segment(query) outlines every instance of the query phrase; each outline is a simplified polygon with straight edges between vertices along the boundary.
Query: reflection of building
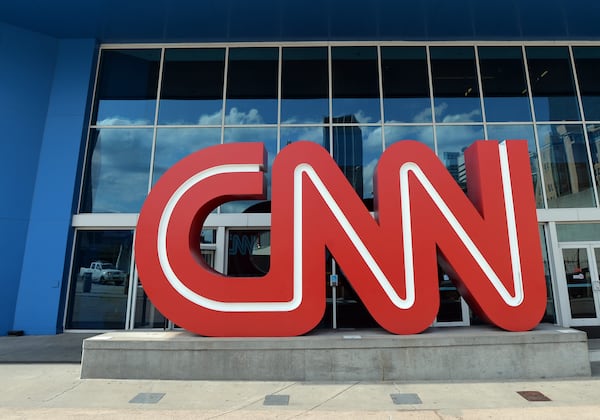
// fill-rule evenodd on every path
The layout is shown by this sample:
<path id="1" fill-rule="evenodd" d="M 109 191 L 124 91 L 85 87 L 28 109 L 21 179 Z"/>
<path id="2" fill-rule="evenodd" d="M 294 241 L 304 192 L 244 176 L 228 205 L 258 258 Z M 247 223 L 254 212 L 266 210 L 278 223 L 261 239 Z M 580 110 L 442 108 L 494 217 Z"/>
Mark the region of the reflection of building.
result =
<path id="1" fill-rule="evenodd" d="M 357 126 L 340 126 L 336 124 L 357 124 L 358 122 L 353 114 L 345 116 L 332 118 L 333 125 L 333 142 L 330 143 L 329 128 L 325 126 L 323 145 L 329 151 L 333 146 L 333 157 L 340 168 L 359 196 L 363 198 L 363 142 L 361 129 Z M 328 123 L 330 118 L 326 118 L 324 122 Z"/>
<path id="2" fill-rule="evenodd" d="M 464 152 L 465 148 L 463 148 L 461 152 L 443 152 L 443 161 L 448 171 L 456 181 L 462 189 L 466 191 L 466 170 L 464 158 Z"/>
<path id="3" fill-rule="evenodd" d="M 585 191 L 589 191 L 591 187 L 589 175 L 587 151 L 583 134 L 577 125 L 573 129 L 568 125 L 557 125 L 552 127 L 552 131 L 543 139 L 541 148 L 544 176 L 548 201 L 554 201 L 563 196 L 576 195 Z"/>
<path id="4" fill-rule="evenodd" d="M 594 175 L 597 185 L 600 185 L 600 125 L 590 125 L 588 128 L 588 133 L 591 153 L 592 155 L 593 169 Z"/>

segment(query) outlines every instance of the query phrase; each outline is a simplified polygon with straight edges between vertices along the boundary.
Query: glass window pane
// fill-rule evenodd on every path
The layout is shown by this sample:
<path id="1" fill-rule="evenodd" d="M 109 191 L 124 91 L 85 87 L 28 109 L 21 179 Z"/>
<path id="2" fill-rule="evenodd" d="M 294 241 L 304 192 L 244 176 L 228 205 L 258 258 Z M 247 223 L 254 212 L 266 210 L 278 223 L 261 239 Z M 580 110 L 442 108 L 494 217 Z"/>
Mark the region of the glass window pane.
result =
<path id="1" fill-rule="evenodd" d="M 261 277 L 268 273 L 270 266 L 270 230 L 228 230 L 228 246 L 227 275 L 234 277 Z"/>
<path id="2" fill-rule="evenodd" d="M 77 231 L 67 313 L 66 328 L 81 329 L 123 329 L 125 325 L 125 314 L 126 308 L 133 240 L 133 231 L 129 230 L 121 231 L 112 231 L 99 230 L 95 231 Z"/>
<path id="3" fill-rule="evenodd" d="M 126 129 L 106 128 L 91 131 L 89 147 L 90 154 L 87 160 L 85 171 L 85 179 L 82 194 L 81 212 L 108 213 L 138 213 L 146 196 L 148 188 L 153 129 Z"/>
<path id="4" fill-rule="evenodd" d="M 589 262 L 586 248 L 562 249 L 567 286 L 568 289 L 571 313 L 571 318 L 596 318 L 596 313 L 591 278 Z"/>
<path id="5" fill-rule="evenodd" d="M 140 49 L 138 50 L 103 50 L 100 61 L 95 103 L 92 124 L 103 125 L 146 125 L 153 124 L 155 115 L 160 55 L 160 49 Z"/>
<path id="6" fill-rule="evenodd" d="M 260 142 L 264 143 L 268 154 L 268 170 L 265 174 L 267 187 L 267 200 L 270 200 L 271 194 L 271 170 L 274 159 L 277 153 L 277 128 L 238 127 L 240 128 L 226 128 L 224 134 L 224 143 L 247 142 Z M 222 213 L 270 213 L 270 201 L 243 200 L 222 204 L 220 208 Z"/>
<path id="7" fill-rule="evenodd" d="M 591 177 L 586 146 L 581 125 L 571 125 L 560 124 L 556 125 L 538 125 L 538 136 L 540 143 L 540 155 L 549 208 L 592 207 L 595 201 L 593 193 Z"/>
<path id="8" fill-rule="evenodd" d="M 503 140 L 527 140 L 532 173 L 533 185 L 537 208 L 544 208 L 543 191 L 543 186 L 541 182 L 539 166 L 533 125 L 488 125 L 488 138 L 491 140 L 505 141 Z"/>
<path id="9" fill-rule="evenodd" d="M 221 125 L 221 116 L 223 92 L 225 49 L 167 49 L 165 53 L 158 124 Z"/>
<path id="10" fill-rule="evenodd" d="M 542 253 L 546 286 L 547 290 L 547 300 L 546 311 L 542 320 L 542 322 L 548 323 L 552 323 L 552 324 L 556 322 L 556 315 L 554 298 L 553 289 L 551 278 L 551 273 L 550 264 L 548 256 L 547 244 L 545 232 L 543 224 L 539 224 L 539 230 Z"/>
<path id="11" fill-rule="evenodd" d="M 433 125 L 429 125 L 425 126 L 384 126 L 385 134 L 386 147 L 398 141 L 405 140 L 415 140 L 425 144 L 433 150 L 435 150 L 433 135 Z"/>
<path id="12" fill-rule="evenodd" d="M 521 47 L 480 47 L 478 50 L 479 54 L 480 66 L 486 116 L 486 121 L 531 121 L 531 113 L 523 59 Z"/>
<path id="13" fill-rule="evenodd" d="M 426 55 L 425 47 L 383 47 L 381 51 L 382 59 L 382 66 L 384 113 L 386 122 L 406 122 L 423 123 L 432 122 L 431 105 Z"/>
<path id="14" fill-rule="evenodd" d="M 333 47 L 332 52 L 332 71 L 333 97 L 332 101 L 333 113 L 334 117 L 352 116 L 360 123 L 372 123 L 380 121 L 379 81 L 378 76 L 377 51 L 375 47 Z"/>
<path id="15" fill-rule="evenodd" d="M 328 93 L 329 89 L 328 80 L 327 48 L 284 48 L 282 65 L 281 124 L 295 124 L 322 123 L 329 113 Z"/>
<path id="16" fill-rule="evenodd" d="M 556 225 L 557 236 L 559 242 L 591 241 L 596 242 L 600 237 L 600 223 L 561 223 Z"/>
<path id="17" fill-rule="evenodd" d="M 596 124 L 591 124 L 587 126 L 587 130 L 592 161 L 593 169 L 593 175 L 595 178 L 596 184 L 596 188 L 598 188 L 598 193 L 600 197 L 600 125 Z"/>
<path id="18" fill-rule="evenodd" d="M 580 119 L 568 49 L 567 47 L 527 47 L 526 51 L 535 113 L 537 121 L 564 121 Z"/>
<path id="19" fill-rule="evenodd" d="M 158 128 L 157 133 L 153 177 L 153 184 L 157 181 L 164 172 L 180 160 L 192 153 L 207 147 L 219 144 L 221 139 L 221 128 Z"/>
<path id="20" fill-rule="evenodd" d="M 231 48 L 229 52 L 229 58 L 227 88 L 227 100 L 226 104 L 227 110 L 225 122 L 229 125 L 248 124 L 266 124 L 277 123 L 277 108 L 278 66 L 278 48 Z"/>
<path id="21" fill-rule="evenodd" d="M 576 69 L 585 117 L 587 121 L 600 121 L 600 79 L 597 74 L 600 68 L 600 47 L 573 47 L 573 53 L 576 65 Z"/>
<path id="22" fill-rule="evenodd" d="M 461 126 L 436 126 L 438 156 L 444 164 L 449 172 L 465 193 L 467 189 L 466 178 L 466 171 L 464 159 L 464 150 L 477 140 L 484 139 L 483 127 L 479 125 L 465 125 Z"/>
<path id="23" fill-rule="evenodd" d="M 474 52 L 473 47 L 430 47 L 436 121 L 448 123 L 457 122 L 477 122 L 482 121 L 482 116 Z"/>
<path id="24" fill-rule="evenodd" d="M 371 199 L 373 196 L 373 176 L 376 165 L 383 150 L 381 131 L 380 127 L 340 125 L 333 125 L 333 141 L 330 142 L 330 137 L 329 130 L 325 129 L 324 147 L 330 151 L 330 144 L 333 146 L 333 157 L 336 162 L 344 174 L 359 196 L 365 199 Z M 341 121 L 339 119 L 334 118 L 334 123 Z"/>
<path id="25" fill-rule="evenodd" d="M 310 141 L 323 146 L 325 137 L 324 132 L 325 130 L 329 130 L 329 127 L 318 126 L 312 127 L 309 126 L 305 127 L 282 127 L 280 135 L 281 139 L 281 148 L 294 142 L 301 140 Z"/>

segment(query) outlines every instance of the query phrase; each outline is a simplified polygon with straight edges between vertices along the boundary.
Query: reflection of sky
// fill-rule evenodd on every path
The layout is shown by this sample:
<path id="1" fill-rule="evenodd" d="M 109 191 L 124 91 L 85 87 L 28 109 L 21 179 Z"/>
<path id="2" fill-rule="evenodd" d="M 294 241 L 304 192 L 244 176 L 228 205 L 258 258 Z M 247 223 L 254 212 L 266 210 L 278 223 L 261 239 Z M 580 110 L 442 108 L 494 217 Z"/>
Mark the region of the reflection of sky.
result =
<path id="1" fill-rule="evenodd" d="M 430 98 L 384 98 L 384 107 L 385 121 L 388 122 L 411 123 L 431 123 L 432 119 L 431 106 Z"/>
<path id="2" fill-rule="evenodd" d="M 160 128 L 157 132 L 156 146 L 153 178 L 154 182 L 169 168 L 180 160 L 194 152 L 210 146 L 216 145 L 220 143 L 221 135 L 221 128 Z"/>
<path id="3" fill-rule="evenodd" d="M 448 152 L 457 152 L 461 153 L 463 148 L 467 147 L 477 140 L 484 139 L 483 127 L 479 125 L 459 125 L 455 126 L 438 126 L 436 129 L 437 133 L 438 155 L 443 159 L 443 153 Z"/>
<path id="4" fill-rule="evenodd" d="M 172 100 L 162 99 L 160 104 L 158 124 L 177 125 L 221 125 L 221 118 L 222 100 Z"/>
<path id="5" fill-rule="evenodd" d="M 91 180 L 93 212 L 111 212 L 134 213 L 139 211 L 147 193 L 152 135 L 152 129 L 101 129 L 92 157 Z"/>
<path id="6" fill-rule="evenodd" d="M 329 114 L 329 108 L 328 99 L 282 99 L 281 104 L 281 124 L 292 124 L 323 123 Z"/>
<path id="7" fill-rule="evenodd" d="M 277 124 L 277 99 L 227 99 L 227 111 L 225 123 L 229 125 L 238 124 Z M 241 116 L 247 117 L 243 120 Z"/>
<path id="8" fill-rule="evenodd" d="M 100 100 L 97 105 L 98 109 L 96 119 L 96 125 L 150 125 L 154 123 L 154 119 L 156 104 L 156 100 Z"/>
<path id="9" fill-rule="evenodd" d="M 238 128 L 226 128 L 224 134 L 224 143 L 245 142 L 260 142 L 264 143 L 268 154 L 268 166 L 266 174 L 267 195 L 267 199 L 270 199 L 271 193 L 271 170 L 273 162 L 277 153 L 277 129 L 273 127 L 242 127 Z M 225 213 L 236 213 L 241 212 L 253 204 L 259 201 L 234 201 L 221 206 L 221 211 Z"/>
<path id="10" fill-rule="evenodd" d="M 496 122 L 525 121 L 532 121 L 529 99 L 525 96 L 521 97 L 484 97 L 485 108 L 486 112 L 486 119 L 488 122 L 492 121 Z"/>
<path id="11" fill-rule="evenodd" d="M 334 118 L 349 115 L 354 115 L 356 119 L 359 123 L 375 123 L 381 120 L 380 113 L 380 103 L 378 98 L 355 99 L 335 98 L 332 101 L 332 109 Z"/>
<path id="12" fill-rule="evenodd" d="M 385 133 L 386 145 L 388 146 L 396 142 L 403 140 L 414 140 L 425 144 L 434 150 L 433 129 L 433 125 L 429 125 L 425 126 L 385 126 Z"/>

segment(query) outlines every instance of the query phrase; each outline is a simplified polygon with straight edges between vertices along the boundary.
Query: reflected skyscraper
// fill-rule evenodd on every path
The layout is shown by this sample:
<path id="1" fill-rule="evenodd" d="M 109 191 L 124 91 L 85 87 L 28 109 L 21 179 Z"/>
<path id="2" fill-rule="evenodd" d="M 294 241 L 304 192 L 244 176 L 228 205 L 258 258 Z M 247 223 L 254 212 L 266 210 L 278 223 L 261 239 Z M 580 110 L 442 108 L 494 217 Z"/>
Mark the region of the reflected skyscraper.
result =
<path id="1" fill-rule="evenodd" d="M 324 147 L 331 152 L 330 146 L 333 148 L 333 157 L 340 168 L 359 196 L 363 197 L 363 142 L 361 129 L 357 126 L 337 126 L 334 124 L 359 124 L 353 114 L 340 117 L 333 117 L 333 142 L 330 142 L 329 127 L 324 127 Z M 325 118 L 324 122 L 329 124 L 329 118 Z"/>

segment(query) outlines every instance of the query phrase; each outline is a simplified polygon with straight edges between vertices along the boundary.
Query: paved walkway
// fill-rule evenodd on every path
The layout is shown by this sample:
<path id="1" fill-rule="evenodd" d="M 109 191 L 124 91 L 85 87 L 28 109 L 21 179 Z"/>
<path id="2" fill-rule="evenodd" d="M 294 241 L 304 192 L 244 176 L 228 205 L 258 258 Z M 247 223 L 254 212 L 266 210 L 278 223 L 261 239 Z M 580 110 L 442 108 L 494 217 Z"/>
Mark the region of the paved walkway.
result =
<path id="1" fill-rule="evenodd" d="M 0 337 L 0 419 L 39 418 L 112 418 L 289 419 L 353 418 L 378 419 L 476 419 L 487 418 L 516 419 L 600 419 L 600 377 L 579 379 L 489 382 L 427 382 L 419 383 L 385 382 L 374 383 L 356 382 L 331 383 L 228 381 L 87 380 L 81 380 L 77 348 L 87 334 L 64 334 L 59 336 L 37 337 Z M 43 357 L 53 359 L 54 363 L 44 363 Z M 530 401 L 524 397 L 542 399 L 547 401 Z"/>

